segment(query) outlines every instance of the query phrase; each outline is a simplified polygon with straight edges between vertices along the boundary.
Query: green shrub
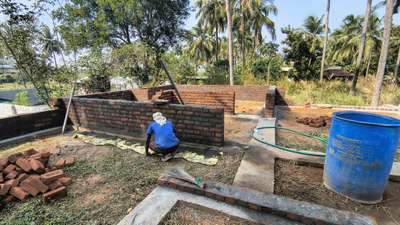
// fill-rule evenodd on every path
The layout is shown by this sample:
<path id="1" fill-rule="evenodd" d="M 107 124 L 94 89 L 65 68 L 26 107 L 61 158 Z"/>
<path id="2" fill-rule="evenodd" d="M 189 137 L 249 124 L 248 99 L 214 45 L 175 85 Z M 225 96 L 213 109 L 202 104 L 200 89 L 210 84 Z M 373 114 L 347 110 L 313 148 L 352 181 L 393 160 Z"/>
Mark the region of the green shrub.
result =
<path id="1" fill-rule="evenodd" d="M 21 91 L 23 92 L 18 92 L 16 95 L 15 99 L 14 99 L 13 103 L 17 105 L 26 105 L 24 106 L 30 105 L 28 94 L 26 91 Z"/>

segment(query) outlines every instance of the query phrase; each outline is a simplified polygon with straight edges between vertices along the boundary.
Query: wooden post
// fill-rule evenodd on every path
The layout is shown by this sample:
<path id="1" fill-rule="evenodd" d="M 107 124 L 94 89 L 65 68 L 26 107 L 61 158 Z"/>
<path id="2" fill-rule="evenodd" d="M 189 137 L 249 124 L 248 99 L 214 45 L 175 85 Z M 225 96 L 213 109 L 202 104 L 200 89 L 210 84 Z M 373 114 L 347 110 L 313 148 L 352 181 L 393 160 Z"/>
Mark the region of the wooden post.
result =
<path id="1" fill-rule="evenodd" d="M 184 103 L 177 88 L 175 84 L 166 67 L 166 66 L 162 60 L 161 59 L 159 60 L 161 65 L 163 69 L 167 75 L 171 84 L 175 90 L 177 94 L 178 98 L 182 105 L 184 105 Z"/>
<path id="2" fill-rule="evenodd" d="M 64 135 L 65 130 L 68 118 L 68 114 L 69 114 L 70 107 L 72 100 L 72 98 L 74 94 L 76 86 L 76 80 L 73 85 L 73 86 L 72 90 L 70 94 L 68 103 L 65 116 L 64 120 L 61 134 Z"/>

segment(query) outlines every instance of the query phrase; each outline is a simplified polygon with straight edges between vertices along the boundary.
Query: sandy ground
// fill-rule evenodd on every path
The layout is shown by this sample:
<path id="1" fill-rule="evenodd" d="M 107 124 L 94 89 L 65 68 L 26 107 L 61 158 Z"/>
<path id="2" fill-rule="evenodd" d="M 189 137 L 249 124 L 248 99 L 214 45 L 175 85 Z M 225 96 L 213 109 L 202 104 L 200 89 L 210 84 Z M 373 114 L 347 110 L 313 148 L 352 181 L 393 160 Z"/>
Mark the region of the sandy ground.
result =
<path id="1" fill-rule="evenodd" d="M 313 167 L 296 165 L 294 162 L 279 160 L 277 160 L 275 166 L 275 194 L 286 196 L 298 200 L 305 201 L 343 210 L 347 210 L 375 217 L 380 225 L 400 225 L 400 183 L 396 182 L 389 182 L 385 190 L 384 199 L 381 203 L 374 205 L 367 205 L 354 202 L 325 188 L 323 185 L 323 169 Z"/>
<path id="2" fill-rule="evenodd" d="M 236 100 L 235 103 L 235 113 L 242 113 L 251 114 L 255 114 L 259 115 L 261 112 L 263 108 L 265 103 L 264 102 L 246 101 Z"/>

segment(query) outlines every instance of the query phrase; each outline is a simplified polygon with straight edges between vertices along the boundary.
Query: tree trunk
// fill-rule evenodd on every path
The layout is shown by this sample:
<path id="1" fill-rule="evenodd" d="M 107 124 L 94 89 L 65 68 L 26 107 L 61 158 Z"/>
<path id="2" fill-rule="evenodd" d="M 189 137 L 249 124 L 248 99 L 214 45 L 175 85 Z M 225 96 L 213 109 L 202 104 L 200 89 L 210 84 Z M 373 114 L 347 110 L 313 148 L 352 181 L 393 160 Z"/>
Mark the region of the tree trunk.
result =
<path id="1" fill-rule="evenodd" d="M 215 46 L 216 44 L 215 55 L 216 53 L 215 57 L 217 63 L 219 59 L 219 39 L 218 32 L 219 32 L 218 28 L 218 24 L 215 24 L 215 44 L 216 42 Z"/>
<path id="2" fill-rule="evenodd" d="M 375 86 L 371 105 L 375 107 L 379 106 L 379 102 L 382 86 L 385 70 L 387 59 L 389 47 L 390 38 L 392 23 L 393 9 L 394 1 L 396 0 L 387 0 L 386 3 L 386 7 L 384 19 L 384 28 L 383 37 L 380 55 L 378 66 L 378 70 L 377 70 Z"/>
<path id="3" fill-rule="evenodd" d="M 330 0 L 327 0 L 327 3 L 325 17 L 325 25 L 324 29 L 325 31 L 325 35 L 323 49 L 323 53 L 321 63 L 320 80 L 320 82 L 323 82 L 324 67 L 326 54 L 328 41 L 328 36 L 329 22 L 330 4 Z"/>
<path id="4" fill-rule="evenodd" d="M 55 53 L 54 51 L 52 54 L 55 65 L 56 69 L 58 69 L 58 66 Z"/>
<path id="5" fill-rule="evenodd" d="M 369 74 L 370 65 L 371 63 L 372 52 L 371 50 L 368 57 L 367 68 L 366 69 L 365 76 L 368 76 Z"/>
<path id="6" fill-rule="evenodd" d="M 231 0 L 225 0 L 226 4 L 227 22 L 227 27 L 228 45 L 228 49 L 229 67 L 229 73 L 230 85 L 234 85 L 233 72 L 233 49 L 232 30 L 232 24 L 231 5 Z"/>
<path id="7" fill-rule="evenodd" d="M 246 49 L 245 51 L 245 20 L 242 3 L 243 0 L 241 0 L 239 4 L 240 6 L 240 41 L 240 46 L 242 62 L 242 65 L 245 65 L 246 61 L 245 56 Z"/>
<path id="8" fill-rule="evenodd" d="M 361 65 L 363 61 L 366 42 L 366 38 L 368 29 L 369 19 L 371 11 L 372 0 L 367 0 L 367 7 L 365 12 L 362 30 L 360 46 L 359 47 L 359 53 L 357 59 L 356 66 L 355 75 L 352 81 L 352 84 L 350 92 L 351 95 L 355 95 L 356 87 L 358 79 L 358 77 L 361 71 Z"/>
<path id="9" fill-rule="evenodd" d="M 399 47 L 398 54 L 395 67 L 394 74 L 395 82 L 396 80 L 396 85 L 398 85 L 399 81 L 398 76 L 398 72 L 400 65 L 400 45 Z"/>

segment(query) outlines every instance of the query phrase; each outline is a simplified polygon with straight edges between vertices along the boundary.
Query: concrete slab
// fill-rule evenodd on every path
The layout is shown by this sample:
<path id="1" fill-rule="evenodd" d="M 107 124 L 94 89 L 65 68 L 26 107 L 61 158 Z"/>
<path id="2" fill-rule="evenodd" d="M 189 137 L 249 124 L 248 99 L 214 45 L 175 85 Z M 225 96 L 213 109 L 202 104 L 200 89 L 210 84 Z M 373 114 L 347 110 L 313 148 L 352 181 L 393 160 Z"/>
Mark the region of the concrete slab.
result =
<path id="1" fill-rule="evenodd" d="M 234 179 L 234 185 L 249 188 L 269 194 L 272 194 L 274 191 L 274 164 L 275 160 L 274 156 L 270 154 L 265 150 L 261 148 L 253 148 L 253 149 L 246 151 Z"/>
<path id="2" fill-rule="evenodd" d="M 297 222 L 271 214 L 265 213 L 240 206 L 231 205 L 205 197 L 164 187 L 157 187 L 123 219 L 117 225 L 158 225 L 166 215 L 174 206 L 179 201 L 181 201 L 202 206 L 232 216 L 253 222 L 263 224 L 286 225 L 300 225 L 301 223 Z"/>

